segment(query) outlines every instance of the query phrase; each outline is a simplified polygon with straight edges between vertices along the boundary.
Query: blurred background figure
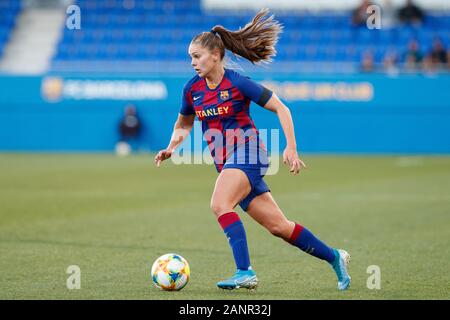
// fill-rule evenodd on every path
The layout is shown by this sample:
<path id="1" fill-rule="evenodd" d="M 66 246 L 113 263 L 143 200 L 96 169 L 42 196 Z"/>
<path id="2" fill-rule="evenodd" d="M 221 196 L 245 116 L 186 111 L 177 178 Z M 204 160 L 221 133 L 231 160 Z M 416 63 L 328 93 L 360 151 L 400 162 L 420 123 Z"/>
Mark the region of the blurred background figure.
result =
<path id="1" fill-rule="evenodd" d="M 447 52 L 440 38 L 436 38 L 433 42 L 433 45 L 430 53 L 428 54 L 430 55 L 432 64 L 439 67 L 445 68 L 448 61 L 447 60 Z"/>
<path id="2" fill-rule="evenodd" d="M 120 139 L 116 147 L 116 153 L 119 155 L 128 155 L 130 152 L 139 150 L 139 144 L 141 129 L 141 121 L 138 116 L 136 108 L 133 104 L 128 104 L 125 108 L 123 117 L 119 125 Z"/>
<path id="3" fill-rule="evenodd" d="M 417 25 L 422 24 L 422 23 L 424 19 L 424 13 L 422 9 L 416 5 L 414 4 L 412 0 L 407 0 L 406 5 L 403 7 L 399 9 L 398 14 L 400 21 L 406 24 L 413 24 Z"/>
<path id="4" fill-rule="evenodd" d="M 367 73 L 368 72 L 374 72 L 375 70 L 374 54 L 370 51 L 365 51 L 362 57 L 361 64 L 361 72 Z"/>
<path id="5" fill-rule="evenodd" d="M 362 27 L 366 26 L 367 18 L 368 18 L 367 9 L 369 6 L 373 4 L 371 1 L 367 0 L 362 0 L 361 4 L 356 8 L 353 10 L 352 15 L 352 25 L 356 27 Z"/>
<path id="6" fill-rule="evenodd" d="M 396 52 L 394 51 L 388 51 L 385 55 L 383 59 L 383 71 L 390 75 L 397 75 L 399 72 L 398 61 L 398 57 Z"/>
<path id="7" fill-rule="evenodd" d="M 414 39 L 411 39 L 408 45 L 408 48 L 405 54 L 404 60 L 405 66 L 406 71 L 415 71 L 419 69 L 421 65 L 423 57 L 423 54 L 421 53 L 418 41 Z"/>
<path id="8" fill-rule="evenodd" d="M 447 63 L 446 67 L 448 71 L 449 70 L 450 72 L 450 49 L 448 49 L 447 52 Z"/>
<path id="9" fill-rule="evenodd" d="M 444 71 L 447 67 L 447 53 L 442 42 L 438 37 L 433 42 L 432 46 L 429 52 L 424 56 L 423 61 L 423 68 L 424 72 L 429 73 L 434 73 L 440 71 Z"/>
<path id="10" fill-rule="evenodd" d="M 385 0 L 382 4 L 382 20 L 381 18 L 382 24 L 382 28 L 384 29 L 388 29 L 392 28 L 396 26 L 398 22 L 397 11 L 393 4 L 391 0 Z"/>

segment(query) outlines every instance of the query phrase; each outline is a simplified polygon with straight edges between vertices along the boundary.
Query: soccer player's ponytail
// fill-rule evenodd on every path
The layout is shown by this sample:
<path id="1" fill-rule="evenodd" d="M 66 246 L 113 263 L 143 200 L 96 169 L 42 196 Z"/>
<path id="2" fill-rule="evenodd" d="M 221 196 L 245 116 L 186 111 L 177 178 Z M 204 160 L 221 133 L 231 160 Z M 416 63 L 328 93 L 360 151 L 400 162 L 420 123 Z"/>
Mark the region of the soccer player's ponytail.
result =
<path id="1" fill-rule="evenodd" d="M 233 53 L 246 59 L 253 63 L 264 62 L 270 62 L 276 54 L 275 46 L 278 40 L 279 35 L 283 27 L 278 21 L 274 20 L 273 15 L 267 17 L 269 9 L 261 9 L 253 19 L 242 28 L 236 31 L 231 31 L 220 25 L 214 26 L 210 32 L 205 32 L 195 37 L 192 42 L 199 41 L 205 47 L 212 49 L 219 48 L 222 60 L 225 54 L 225 48 Z"/>

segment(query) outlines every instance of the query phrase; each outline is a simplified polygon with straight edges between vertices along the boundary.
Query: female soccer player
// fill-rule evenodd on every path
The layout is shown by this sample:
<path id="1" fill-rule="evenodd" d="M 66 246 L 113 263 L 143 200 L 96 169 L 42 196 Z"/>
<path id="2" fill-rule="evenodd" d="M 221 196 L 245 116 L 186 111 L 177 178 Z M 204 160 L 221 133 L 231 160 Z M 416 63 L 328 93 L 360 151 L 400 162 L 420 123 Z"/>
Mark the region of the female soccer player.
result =
<path id="1" fill-rule="evenodd" d="M 219 25 L 194 37 L 189 46 L 192 66 L 197 74 L 184 86 L 181 107 L 168 147 L 157 154 L 154 161 L 159 168 L 161 162 L 171 157 L 174 151 L 183 141 L 192 129 L 195 116 L 202 122 L 202 129 L 211 151 L 216 168 L 219 173 L 211 199 L 211 208 L 228 239 L 235 260 L 237 271 L 231 278 L 218 282 L 217 286 L 223 289 L 256 288 L 258 281 L 255 271 L 251 267 L 244 225 L 234 210 L 237 204 L 253 218 L 270 232 L 311 255 L 328 262 L 336 272 L 339 290 L 346 290 L 350 284 L 350 277 L 347 271 L 347 266 L 350 256 L 346 251 L 329 247 L 304 227 L 287 219 L 273 198 L 267 185 L 263 179 L 268 166 L 267 152 L 250 116 L 249 107 L 251 101 L 275 113 L 278 117 L 286 137 L 287 145 L 283 153 L 283 161 L 294 175 L 306 166 L 298 156 L 293 124 L 290 111 L 272 91 L 232 70 L 224 68 L 225 49 L 254 63 L 271 61 L 271 57 L 276 54 L 275 45 L 282 27 L 272 16 L 267 17 L 268 9 L 263 9 L 245 27 L 237 31 L 230 31 Z"/>

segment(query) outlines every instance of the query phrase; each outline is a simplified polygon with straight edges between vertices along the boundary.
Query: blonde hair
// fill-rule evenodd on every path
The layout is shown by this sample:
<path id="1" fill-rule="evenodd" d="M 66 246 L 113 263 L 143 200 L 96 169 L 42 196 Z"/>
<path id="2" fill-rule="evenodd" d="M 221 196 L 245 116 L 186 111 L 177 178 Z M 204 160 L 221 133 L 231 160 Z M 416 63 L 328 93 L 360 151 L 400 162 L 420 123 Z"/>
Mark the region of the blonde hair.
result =
<path id="1" fill-rule="evenodd" d="M 234 54 L 244 58 L 253 63 L 266 62 L 271 62 L 276 53 L 275 46 L 282 31 L 283 27 L 279 22 L 275 20 L 273 15 L 268 17 L 269 9 L 261 9 L 253 19 L 242 28 L 236 31 L 231 31 L 220 25 L 214 26 L 210 32 L 204 32 L 194 37 L 191 43 L 197 43 L 211 51 L 218 48 L 222 60 L 225 55 L 225 48 Z"/>

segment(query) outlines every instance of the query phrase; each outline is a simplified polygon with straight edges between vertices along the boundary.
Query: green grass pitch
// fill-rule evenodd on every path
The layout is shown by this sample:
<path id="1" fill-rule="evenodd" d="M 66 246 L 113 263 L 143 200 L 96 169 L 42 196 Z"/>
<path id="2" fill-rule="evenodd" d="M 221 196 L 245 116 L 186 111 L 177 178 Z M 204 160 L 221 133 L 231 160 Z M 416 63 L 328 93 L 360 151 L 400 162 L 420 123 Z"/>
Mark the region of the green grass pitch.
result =
<path id="1" fill-rule="evenodd" d="M 252 264 L 261 282 L 257 291 L 219 291 L 214 283 L 234 273 L 234 263 L 225 236 L 209 208 L 210 197 L 217 174 L 212 165 L 176 165 L 166 162 L 158 169 L 153 165 L 153 155 L 138 155 L 122 158 L 109 154 L 0 154 L 0 299 L 323 299 L 450 299 L 450 157 L 336 156 L 307 155 L 303 158 L 309 167 L 298 176 L 292 176 L 285 167 L 276 175 L 266 177 L 274 197 L 288 218 L 303 224 L 328 244 L 348 250 L 352 256 L 349 270 L 352 277 L 352 287 L 346 292 L 337 291 L 335 275 L 329 265 L 306 254 L 270 234 L 238 209 L 246 228 Z M 175 252 L 188 259 L 191 269 L 191 281 L 181 292 L 161 292 L 151 285 L 149 273 L 154 259 L 168 252 Z M 78 265 L 81 270 L 81 290 L 67 290 L 68 265 Z M 378 265 L 381 271 L 381 289 L 367 289 L 367 267 Z"/>

